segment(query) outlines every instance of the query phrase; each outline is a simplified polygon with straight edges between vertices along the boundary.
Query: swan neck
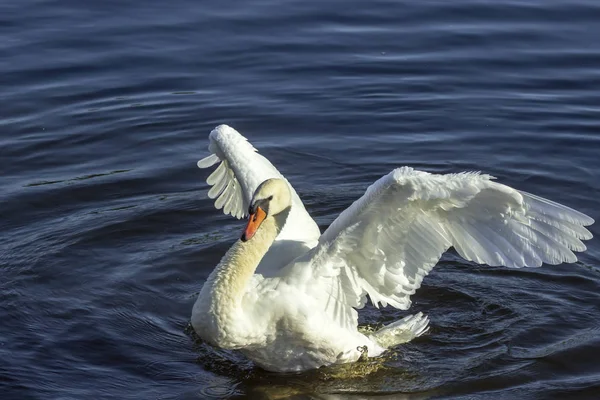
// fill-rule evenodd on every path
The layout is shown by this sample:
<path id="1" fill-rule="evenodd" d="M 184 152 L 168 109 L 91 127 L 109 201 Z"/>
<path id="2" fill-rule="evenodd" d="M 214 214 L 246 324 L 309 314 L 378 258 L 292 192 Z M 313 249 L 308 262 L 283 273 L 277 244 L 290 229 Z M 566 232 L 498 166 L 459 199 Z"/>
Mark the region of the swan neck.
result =
<path id="1" fill-rule="evenodd" d="M 268 217 L 261 225 L 252 239 L 245 242 L 238 240 L 230 249 L 223 258 L 221 262 L 213 272 L 209 278 L 206 286 L 211 287 L 214 313 L 224 315 L 240 308 L 248 284 L 260 262 L 271 246 L 281 229 L 276 218 Z"/>

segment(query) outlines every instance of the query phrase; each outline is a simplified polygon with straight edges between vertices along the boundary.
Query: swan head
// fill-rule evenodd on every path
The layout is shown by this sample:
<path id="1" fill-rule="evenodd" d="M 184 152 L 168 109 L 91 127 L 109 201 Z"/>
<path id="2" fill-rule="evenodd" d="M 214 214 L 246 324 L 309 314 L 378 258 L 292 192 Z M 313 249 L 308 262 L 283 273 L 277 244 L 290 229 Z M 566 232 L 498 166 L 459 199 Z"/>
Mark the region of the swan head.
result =
<path id="1" fill-rule="evenodd" d="M 249 208 L 249 218 L 248 223 L 241 238 L 244 242 L 251 239 L 265 219 L 279 214 L 288 209 L 291 205 L 291 195 L 289 186 L 285 180 L 276 178 L 269 179 L 260 184 L 256 190 L 251 200 Z"/>

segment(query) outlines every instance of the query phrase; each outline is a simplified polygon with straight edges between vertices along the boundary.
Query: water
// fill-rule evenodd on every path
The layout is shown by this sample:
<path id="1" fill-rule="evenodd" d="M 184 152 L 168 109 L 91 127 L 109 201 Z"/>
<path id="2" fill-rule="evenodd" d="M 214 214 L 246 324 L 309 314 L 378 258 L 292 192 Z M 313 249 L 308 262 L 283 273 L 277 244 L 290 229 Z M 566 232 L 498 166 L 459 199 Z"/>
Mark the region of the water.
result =
<path id="1" fill-rule="evenodd" d="M 241 397 L 262 398 L 597 398 L 600 391 L 600 323 L 600 241 L 594 238 L 577 264 L 519 270 L 473 266 L 450 254 L 426 279 L 414 299 L 413 311 L 425 311 L 432 320 L 431 334 L 394 350 L 382 361 L 348 369 L 329 369 L 297 375 L 276 375 L 259 370 L 241 356 L 213 349 L 195 340 L 188 327 L 191 309 L 203 281 L 241 231 L 242 223 L 218 213 L 206 197 L 206 172 L 196 168 L 195 161 L 206 155 L 207 135 L 216 124 L 227 123 L 241 131 L 292 182 L 322 230 L 371 183 L 396 166 L 407 165 L 432 172 L 485 171 L 507 184 L 564 203 L 599 219 L 597 206 L 600 195 L 600 43 L 600 5 L 593 0 L 569 1 L 492 2 L 459 0 L 452 2 L 345 1 L 318 2 L 265 0 L 252 2 L 27 0 L 0 4 L 0 227 L 0 392 L 3 399 L 153 398 L 170 399 Z M 397 310 L 369 308 L 362 313 L 362 323 L 386 323 L 406 314 Z M 599 238 L 598 224 L 590 229 Z"/>

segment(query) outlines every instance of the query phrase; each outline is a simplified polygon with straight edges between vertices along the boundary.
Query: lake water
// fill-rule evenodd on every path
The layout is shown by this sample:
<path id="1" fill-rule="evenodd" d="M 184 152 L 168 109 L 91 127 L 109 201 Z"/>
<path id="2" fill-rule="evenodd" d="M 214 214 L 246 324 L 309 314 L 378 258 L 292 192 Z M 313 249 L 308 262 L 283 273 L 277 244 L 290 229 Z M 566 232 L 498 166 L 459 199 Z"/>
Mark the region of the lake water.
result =
<path id="1" fill-rule="evenodd" d="M 217 124 L 228 123 L 244 134 L 292 183 L 323 230 L 378 177 L 403 164 L 440 174 L 475 169 L 494 175 L 501 182 L 557 201 L 600 219 L 600 3 L 596 1 L 329 1 L 267 0 L 248 2 L 23 0 L 0 3 L 0 398 L 5 399 L 193 399 L 239 397 L 274 399 L 342 398 L 593 399 L 600 397 L 600 232 L 597 224 L 590 228 L 595 236 L 577 264 L 517 270 L 472 265 L 449 254 L 424 281 L 410 312 L 423 311 L 431 317 L 431 333 L 371 363 L 346 369 L 327 369 L 295 375 L 265 373 L 237 354 L 216 350 L 198 342 L 188 327 L 192 307 L 201 285 L 229 246 L 238 238 L 244 223 L 218 213 L 206 196 L 206 171 L 197 169 L 195 161 L 207 155 L 207 135 Z M 398 319 L 407 312 L 369 307 L 361 313 L 362 323 L 381 323 Z"/>

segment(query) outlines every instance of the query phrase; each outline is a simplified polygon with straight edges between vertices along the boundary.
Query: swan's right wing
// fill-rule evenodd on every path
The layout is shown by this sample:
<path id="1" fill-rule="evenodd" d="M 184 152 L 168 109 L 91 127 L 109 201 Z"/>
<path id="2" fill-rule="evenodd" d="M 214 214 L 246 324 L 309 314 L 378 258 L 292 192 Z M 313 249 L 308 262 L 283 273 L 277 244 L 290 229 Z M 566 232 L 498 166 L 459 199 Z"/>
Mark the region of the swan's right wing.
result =
<path id="1" fill-rule="evenodd" d="M 207 195 L 214 200 L 216 208 L 239 219 L 246 216 L 250 201 L 257 187 L 264 181 L 271 178 L 285 179 L 278 170 L 249 143 L 246 138 L 234 129 L 226 125 L 219 125 L 209 135 L 209 150 L 211 154 L 198 162 L 198 168 L 207 168 L 217 164 L 218 166 L 207 179 L 207 183 L 212 186 Z M 305 242 L 318 240 L 320 233 L 317 225 L 306 211 L 302 202 L 293 187 L 288 182 L 292 195 L 292 210 L 286 225 L 278 238 L 297 239 Z"/>
<path id="2" fill-rule="evenodd" d="M 303 262 L 283 270 L 288 281 L 311 292 L 317 287 L 323 292 L 323 304 L 334 305 L 332 317 L 344 324 L 355 322 L 355 316 L 347 306 L 359 307 L 365 303 L 367 294 L 374 304 L 391 305 L 400 309 L 408 309 L 412 295 L 446 250 L 452 246 L 465 259 L 488 265 L 518 267 L 577 261 L 574 251 L 583 251 L 586 247 L 581 241 L 592 237 L 591 233 L 583 227 L 594 222 L 590 217 L 560 204 L 494 182 L 490 176 L 471 173 L 435 175 L 405 167 L 393 171 L 373 184 L 363 196 L 342 213 L 322 235 L 319 244 Z"/>
<path id="3" fill-rule="evenodd" d="M 219 163 L 217 167 L 207 179 L 207 183 L 212 186 L 207 195 L 212 199 L 216 199 L 215 204 L 216 208 L 239 219 L 246 216 L 251 198 L 257 187 L 264 181 L 271 178 L 283 178 L 279 171 L 250 144 L 245 137 L 232 128 L 226 125 L 218 125 L 209 135 L 209 150 L 211 154 L 197 163 L 199 168 L 207 168 Z"/>

